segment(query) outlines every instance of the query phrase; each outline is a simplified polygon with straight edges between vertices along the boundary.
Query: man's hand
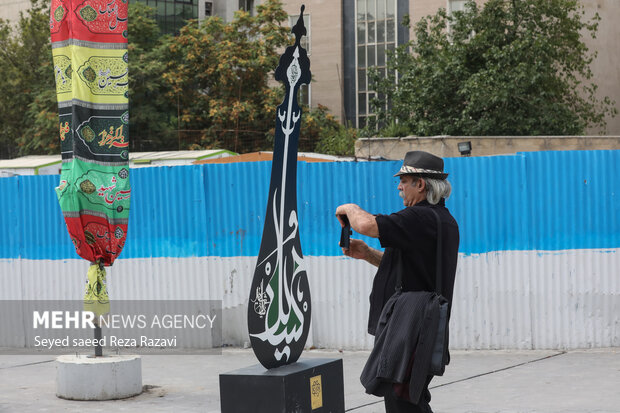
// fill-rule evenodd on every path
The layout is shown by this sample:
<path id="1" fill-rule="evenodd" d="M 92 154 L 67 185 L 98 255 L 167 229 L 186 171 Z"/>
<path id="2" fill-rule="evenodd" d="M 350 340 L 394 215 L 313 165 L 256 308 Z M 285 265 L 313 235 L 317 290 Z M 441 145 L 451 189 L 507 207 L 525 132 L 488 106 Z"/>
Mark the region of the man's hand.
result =
<path id="1" fill-rule="evenodd" d="M 376 238 L 379 236 L 378 228 L 375 217 L 371 214 L 365 211 L 355 204 L 350 203 L 338 206 L 336 210 L 336 216 L 342 227 L 344 227 L 344 223 L 340 217 L 340 215 L 346 215 L 348 218 L 352 229 L 361 234 Z"/>
<path id="2" fill-rule="evenodd" d="M 353 258 L 358 259 L 362 259 L 373 265 L 378 267 L 380 263 L 383 256 L 383 252 L 370 247 L 364 242 L 360 240 L 356 239 L 350 239 L 350 244 L 349 249 L 342 249 L 344 255 Z"/>
<path id="3" fill-rule="evenodd" d="M 353 204 L 344 204 L 339 206 L 338 206 L 336 210 L 336 216 L 341 225 L 341 227 L 345 227 L 345 223 L 343 221 L 341 216 L 347 216 L 347 214 L 348 208 L 352 206 L 357 207 L 357 205 Z"/>
<path id="4" fill-rule="evenodd" d="M 357 259 L 367 259 L 369 253 L 369 249 L 368 245 L 364 242 L 360 240 L 356 239 L 350 239 L 350 244 L 349 249 L 342 248 L 343 254 L 349 257 Z"/>

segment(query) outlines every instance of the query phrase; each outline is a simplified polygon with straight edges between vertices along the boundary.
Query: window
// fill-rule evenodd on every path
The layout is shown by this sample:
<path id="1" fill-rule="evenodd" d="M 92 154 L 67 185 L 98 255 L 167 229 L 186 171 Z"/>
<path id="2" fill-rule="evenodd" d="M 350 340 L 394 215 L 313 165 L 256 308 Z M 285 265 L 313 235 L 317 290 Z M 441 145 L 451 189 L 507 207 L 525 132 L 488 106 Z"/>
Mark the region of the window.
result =
<path id="1" fill-rule="evenodd" d="M 455 12 L 466 12 L 465 4 L 470 0 L 448 0 L 448 6 L 447 11 L 449 15 L 453 14 Z M 450 42 L 452 42 L 452 29 L 450 24 L 448 24 L 448 34 Z M 472 31 L 471 36 L 473 37 L 476 33 Z"/>
<path id="2" fill-rule="evenodd" d="M 310 15 L 305 14 L 303 17 L 304 26 L 306 27 L 306 32 L 307 32 L 306 36 L 302 36 L 300 41 L 300 45 L 304 48 L 309 56 L 311 55 L 311 32 L 310 19 Z M 289 27 L 293 27 L 297 22 L 299 15 L 289 15 Z"/>
<path id="3" fill-rule="evenodd" d="M 247 11 L 252 17 L 254 14 L 254 0 L 239 0 L 239 9 L 242 10 Z"/>
<path id="4" fill-rule="evenodd" d="M 464 11 L 467 0 L 448 0 L 448 5 L 447 9 L 448 13 L 450 13 L 458 11 Z"/>
<path id="5" fill-rule="evenodd" d="M 187 20 L 198 18 L 198 0 L 144 0 L 142 2 L 155 9 L 156 16 L 155 17 L 162 34 L 178 34 L 179 30 L 186 24 Z"/>
<path id="6" fill-rule="evenodd" d="M 371 106 L 371 102 L 376 93 L 371 89 L 368 80 L 368 69 L 372 67 L 377 68 L 382 76 L 386 77 L 387 52 L 395 49 L 397 28 L 396 10 L 397 0 L 356 0 L 356 92 L 357 96 L 356 103 L 356 121 L 358 129 L 366 126 L 369 117 L 374 117 Z"/>
<path id="7" fill-rule="evenodd" d="M 311 22 L 310 15 L 304 13 L 303 19 L 304 25 L 306 28 L 306 36 L 302 36 L 300 43 L 301 47 L 305 49 L 309 57 L 311 54 Z M 311 99 L 311 89 L 310 85 L 301 85 L 299 89 L 298 102 L 301 105 L 305 105 L 310 107 Z M 299 18 L 299 15 L 289 15 L 289 27 L 293 27 L 297 22 Z"/>

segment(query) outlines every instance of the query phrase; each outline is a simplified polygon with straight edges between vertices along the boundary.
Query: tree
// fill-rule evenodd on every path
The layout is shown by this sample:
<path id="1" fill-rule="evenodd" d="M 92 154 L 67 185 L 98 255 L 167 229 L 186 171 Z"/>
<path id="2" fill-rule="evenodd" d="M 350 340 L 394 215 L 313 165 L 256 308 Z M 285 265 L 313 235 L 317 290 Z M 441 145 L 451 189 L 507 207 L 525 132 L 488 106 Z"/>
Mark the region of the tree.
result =
<path id="1" fill-rule="evenodd" d="M 280 25 L 287 17 L 279 0 L 268 0 L 257 7 L 256 17 L 244 11 L 237 11 L 233 20 L 228 24 L 218 17 L 210 17 L 200 24 L 194 20 L 181 29 L 179 35 L 168 40 L 165 58 L 169 65 L 164 78 L 173 86 L 167 96 L 179 105 L 180 129 L 201 131 L 199 147 L 219 146 L 225 142 L 228 148 L 237 151 L 241 149 L 263 149 L 267 141 L 265 137 L 275 122 L 275 109 L 282 97 L 281 88 L 269 86 L 270 74 L 278 64 L 279 52 L 290 43 L 291 36 L 288 28 Z"/>
<path id="2" fill-rule="evenodd" d="M 169 97 L 171 90 L 171 85 L 163 78 L 168 65 L 163 58 L 166 45 L 170 40 L 169 36 L 160 37 L 160 31 L 154 18 L 154 9 L 140 2 L 130 2 L 128 13 L 129 18 L 128 25 L 129 83 L 130 140 L 131 150 L 139 151 L 150 150 L 168 150 L 179 149 L 176 130 L 176 100 L 172 101 Z"/>
<path id="3" fill-rule="evenodd" d="M 176 37 L 160 35 L 153 9 L 135 1 L 129 5 L 128 43 L 129 65 L 130 144 L 132 150 L 163 150 L 223 147 L 241 152 L 272 148 L 275 109 L 283 98 L 283 87 L 271 78 L 283 48 L 291 44 L 290 29 L 281 24 L 287 17 L 279 0 L 267 0 L 258 7 L 256 17 L 240 10 L 229 24 L 214 16 L 202 22 L 190 21 Z M 0 105 L 3 109 L 3 127 L 0 131 L 0 158 L 31 154 L 59 154 L 58 116 L 49 28 L 49 0 L 32 0 L 32 8 L 21 17 L 15 28 L 0 19 Z M 341 127 L 324 106 L 313 110 L 304 107 L 304 119 L 308 119 L 308 131 L 304 128 L 299 150 L 313 151 L 317 146 L 329 153 L 349 154 L 352 150 L 354 132 Z"/>
<path id="4" fill-rule="evenodd" d="M 597 55 L 589 51 L 582 39 L 582 33 L 596 36 L 599 15 L 584 22 L 584 10 L 577 0 L 489 0 L 481 9 L 472 1 L 467 2 L 464 12 L 456 12 L 449 16 L 443 9 L 434 15 L 423 18 L 414 26 L 414 40 L 400 47 L 388 61 L 388 75 L 382 79 L 376 71 L 373 77 L 379 98 L 373 99 L 380 126 L 388 126 L 388 131 L 425 136 L 438 135 L 563 135 L 583 134 L 587 127 L 605 127 L 605 116 L 618 113 L 609 97 L 599 100 L 595 96 L 596 88 L 589 65 Z"/>
<path id="5" fill-rule="evenodd" d="M 305 107 L 302 117 L 302 127 L 300 133 L 300 151 L 314 151 L 325 154 L 347 156 L 354 156 L 354 146 L 356 138 L 356 130 L 343 125 L 331 114 L 326 106 L 320 104 L 315 108 L 309 109 Z"/>
<path id="6" fill-rule="evenodd" d="M 58 135 L 58 122 L 49 28 L 49 0 L 31 0 L 31 7 L 26 13 L 22 13 L 15 27 L 0 18 L 0 93 L 0 105 L 3 109 L 2 122 L 3 126 L 0 130 L 0 157 L 13 157 L 19 154 L 38 153 L 55 153 L 59 152 Z"/>

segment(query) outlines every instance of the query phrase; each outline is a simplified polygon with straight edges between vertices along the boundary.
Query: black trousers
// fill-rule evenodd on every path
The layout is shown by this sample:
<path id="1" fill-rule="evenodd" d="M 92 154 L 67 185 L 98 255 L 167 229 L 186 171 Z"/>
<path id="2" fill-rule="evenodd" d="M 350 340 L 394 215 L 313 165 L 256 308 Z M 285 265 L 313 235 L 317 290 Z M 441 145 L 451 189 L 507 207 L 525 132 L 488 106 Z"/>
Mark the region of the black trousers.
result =
<path id="1" fill-rule="evenodd" d="M 429 375 L 424 389 L 422 393 L 418 405 L 413 404 L 406 400 L 401 399 L 396 396 L 393 391 L 384 397 L 385 409 L 386 413 L 433 413 L 430 404 L 431 396 L 428 388 L 429 384 L 433 377 Z"/>

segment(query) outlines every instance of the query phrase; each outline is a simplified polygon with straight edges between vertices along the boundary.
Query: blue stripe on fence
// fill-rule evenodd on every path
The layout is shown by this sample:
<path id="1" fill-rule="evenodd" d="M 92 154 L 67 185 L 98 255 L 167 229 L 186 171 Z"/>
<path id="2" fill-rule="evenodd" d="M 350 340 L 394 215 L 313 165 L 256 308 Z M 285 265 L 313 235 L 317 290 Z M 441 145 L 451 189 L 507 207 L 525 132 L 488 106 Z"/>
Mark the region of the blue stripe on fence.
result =
<path id="1" fill-rule="evenodd" d="M 551 250 L 620 247 L 620 151 L 567 151 L 522 153 L 507 156 L 450 158 L 444 160 L 454 189 L 447 205 L 459 223 L 461 234 L 460 251 L 467 254 L 509 250 Z M 211 256 L 256 256 L 259 249 L 266 207 L 271 162 L 244 163 L 132 169 L 131 177 L 133 190 L 127 242 L 120 258 Z M 352 202 L 373 213 L 390 213 L 403 207 L 396 190 L 397 179 L 392 176 L 400 166 L 400 161 L 376 162 L 298 163 L 298 208 L 303 255 L 324 256 L 340 255 L 338 243 L 340 228 L 334 216 L 335 207 L 343 203 Z M 54 192 L 59 176 L 26 176 L 0 179 L 0 202 L 3 212 L 0 216 L 0 258 L 55 259 L 77 258 L 63 222 Z M 378 249 L 376 240 L 361 237 Z"/>

